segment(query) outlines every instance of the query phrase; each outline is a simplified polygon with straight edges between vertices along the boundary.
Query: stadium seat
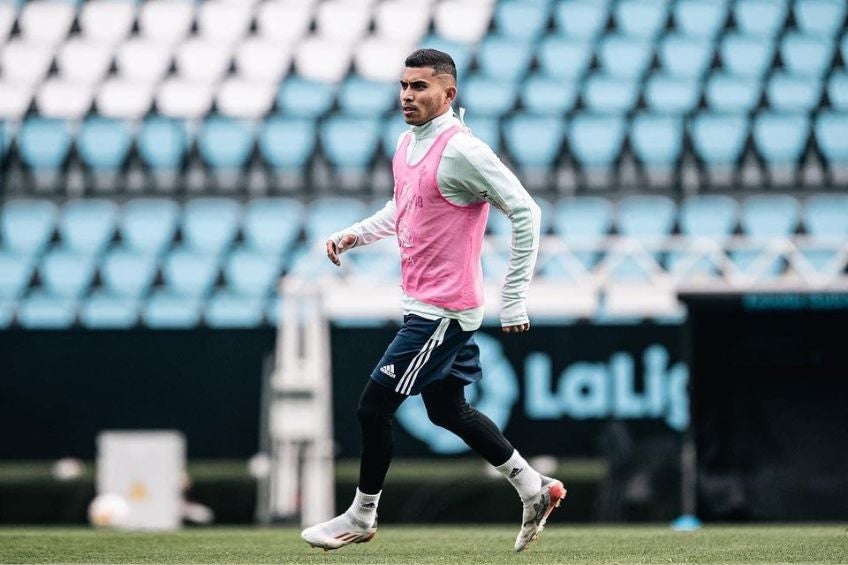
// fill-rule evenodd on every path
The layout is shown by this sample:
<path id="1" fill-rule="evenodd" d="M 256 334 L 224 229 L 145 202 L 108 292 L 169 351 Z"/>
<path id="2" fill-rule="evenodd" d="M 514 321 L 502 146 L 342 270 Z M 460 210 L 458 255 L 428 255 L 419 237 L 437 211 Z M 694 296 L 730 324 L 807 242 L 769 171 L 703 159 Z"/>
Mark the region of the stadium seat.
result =
<path id="1" fill-rule="evenodd" d="M 142 159 L 146 164 L 154 169 L 171 170 L 178 169 L 181 165 L 188 148 L 189 140 L 187 131 L 184 122 L 161 116 L 151 116 L 141 123 L 137 138 L 138 150 Z"/>
<path id="2" fill-rule="evenodd" d="M 713 39 L 724 26 L 727 16 L 727 3 L 713 0 L 678 0 L 673 7 L 673 19 L 676 29 L 680 32 L 692 37 L 707 39 Z"/>
<path id="3" fill-rule="evenodd" d="M 518 96 L 518 86 L 516 82 L 478 75 L 473 75 L 464 81 L 460 95 L 461 103 L 464 107 L 472 108 L 476 115 L 496 117 L 500 118 L 513 110 Z"/>
<path id="4" fill-rule="evenodd" d="M 280 296 L 274 296 L 266 302 L 264 310 L 265 315 L 268 325 L 276 326 L 280 320 L 284 307 L 284 299 Z"/>
<path id="5" fill-rule="evenodd" d="M 371 35 L 358 44 L 354 57 L 355 72 L 363 78 L 376 81 L 396 83 L 403 73 L 403 62 L 411 50 L 408 41 L 391 38 L 378 37 Z"/>
<path id="6" fill-rule="evenodd" d="M 323 151 L 331 164 L 339 169 L 361 169 L 367 166 L 373 158 L 378 147 L 380 122 L 374 118 L 337 116 L 332 116 L 322 123 L 319 134 Z"/>
<path id="7" fill-rule="evenodd" d="M 578 79 L 583 76 L 591 61 L 593 50 L 591 43 L 581 39 L 572 39 L 555 36 L 548 36 L 543 39 L 538 47 L 536 56 L 541 70 L 547 77 L 563 79 Z"/>
<path id="8" fill-rule="evenodd" d="M 260 326 L 264 320 L 264 311 L 265 303 L 263 299 L 259 297 L 240 295 L 223 290 L 216 293 L 207 301 L 203 316 L 206 323 L 213 328 L 252 328 Z"/>
<path id="9" fill-rule="evenodd" d="M 501 35 L 519 40 L 533 40 L 543 35 L 550 15 L 550 5 L 546 2 L 538 2 L 522 0 L 512 0 L 499 3 L 495 8 L 493 17 L 497 32 Z"/>
<path id="10" fill-rule="evenodd" d="M 275 257 L 281 257 L 283 253 L 287 253 L 298 237 L 302 228 L 302 219 L 304 215 L 304 207 L 299 201 L 289 198 L 253 198 L 245 205 L 242 229 L 244 236 L 244 245 L 250 250 Z"/>
<path id="11" fill-rule="evenodd" d="M 647 39 L 639 38 L 634 38 L 618 35 L 608 35 L 602 39 L 598 48 L 598 57 L 601 67 L 606 74 L 613 77 L 620 77 L 626 79 L 637 79 L 641 77 L 651 62 L 653 54 L 653 42 Z"/>
<path id="12" fill-rule="evenodd" d="M 848 136 L 844 134 L 848 129 L 848 112 L 822 112 L 817 117 L 814 131 L 817 145 L 831 166 L 837 165 L 843 167 L 848 163 Z"/>
<path id="13" fill-rule="evenodd" d="M 584 0 L 562 0 L 554 6 L 554 17 L 557 29 L 562 35 L 591 40 L 603 32 L 609 16 L 607 2 L 603 2 Z"/>
<path id="14" fill-rule="evenodd" d="M 125 39 L 131 32 L 135 19 L 137 5 L 133 2 L 122 2 L 101 1 L 97 2 L 86 2 L 81 5 L 77 20 L 83 36 L 89 40 L 106 45 L 116 45 Z"/>
<path id="15" fill-rule="evenodd" d="M 623 34 L 635 37 L 653 38 L 664 29 L 667 18 L 668 3 L 664 0 L 619 0 L 614 7 L 614 16 L 617 29 Z"/>
<path id="16" fill-rule="evenodd" d="M 667 74 L 672 76 L 690 78 L 700 78 L 709 67 L 713 56 L 713 48 L 709 40 L 694 38 L 679 34 L 672 34 L 664 37 L 660 44 L 658 52 L 662 69 Z"/>
<path id="17" fill-rule="evenodd" d="M 24 293 L 30 282 L 33 272 L 33 259 L 29 256 L 19 254 L 0 248 L 0 301 L 4 302 L 17 299 Z"/>
<path id="18" fill-rule="evenodd" d="M 613 207 L 608 199 L 599 197 L 578 197 L 563 199 L 558 202 L 555 209 L 553 226 L 554 232 L 564 239 L 571 248 L 574 258 L 578 260 L 584 269 L 589 270 L 596 264 L 600 256 L 598 252 L 592 250 L 580 249 L 584 245 L 591 247 L 597 246 L 609 233 L 613 222 Z"/>
<path id="19" fill-rule="evenodd" d="M 212 115 L 205 119 L 197 136 L 197 147 L 205 163 L 213 169 L 230 170 L 240 170 L 245 166 L 254 146 L 255 137 L 253 124 L 247 121 Z"/>
<path id="20" fill-rule="evenodd" d="M 524 113 L 516 113 L 504 121 L 503 129 L 506 148 L 523 170 L 532 169 L 550 169 L 558 158 L 565 134 L 565 126 L 564 121 L 555 117 L 545 116 L 537 116 Z"/>
<path id="21" fill-rule="evenodd" d="M 354 75 L 347 78 L 340 88 L 338 99 L 340 108 L 346 115 L 379 116 L 398 106 L 398 86 L 396 82 L 380 82 L 368 80 Z"/>
<path id="22" fill-rule="evenodd" d="M 828 96 L 831 106 L 837 109 L 844 110 L 848 110 L 848 74 L 844 71 L 836 71 L 832 73 L 828 82 L 827 91 Z"/>
<path id="23" fill-rule="evenodd" d="M 286 0 L 271 0 L 258 5 L 256 20 L 257 30 L 260 37 L 273 43 L 290 47 L 295 45 L 308 30 L 312 20 L 313 6 L 308 2 L 293 2 Z"/>
<path id="24" fill-rule="evenodd" d="M 112 46 L 74 37 L 61 45 L 56 57 L 56 62 L 62 78 L 69 81 L 88 84 L 94 84 L 100 81 L 108 70 L 113 58 Z"/>
<path id="25" fill-rule="evenodd" d="M 196 20 L 198 35 L 208 41 L 220 44 L 230 45 L 238 41 L 247 33 L 253 18 L 251 2 L 241 2 L 213 0 L 203 2 L 198 5 Z"/>
<path id="26" fill-rule="evenodd" d="M 98 113 L 106 117 L 133 120 L 141 120 L 149 111 L 153 102 L 154 88 L 152 84 L 135 81 L 118 77 L 110 77 L 99 86 L 95 98 L 95 105 Z"/>
<path id="27" fill-rule="evenodd" d="M 177 224 L 180 212 L 179 206 L 172 199 L 158 198 L 134 198 L 124 204 L 118 227 L 123 247 L 141 255 L 159 256 L 172 241 L 177 230 Z"/>
<path id="28" fill-rule="evenodd" d="M 182 296 L 188 298 L 200 298 L 206 296 L 211 290 L 216 282 L 218 274 L 218 259 L 216 255 L 195 252 L 184 248 L 175 248 L 164 259 L 162 263 L 162 272 L 164 281 L 169 292 L 177 296 Z"/>
<path id="29" fill-rule="evenodd" d="M 5 44 L 0 52 L 0 63 L 2 63 L 3 79 L 8 82 L 14 83 L 37 84 L 43 79 L 50 67 L 54 53 L 52 47 L 48 45 L 27 41 L 18 37 L 14 37 Z"/>
<path id="30" fill-rule="evenodd" d="M 40 169 L 55 170 L 62 166 L 70 149 L 72 137 L 70 125 L 67 121 L 36 116 L 25 119 L 17 136 L 17 145 L 20 156 L 26 165 L 36 170 Z"/>
<path id="31" fill-rule="evenodd" d="M 118 207 L 112 200 L 91 198 L 70 201 L 64 204 L 58 223 L 58 230 L 61 238 L 62 248 L 83 255 L 97 256 L 109 245 L 115 233 L 118 214 Z"/>
<path id="32" fill-rule="evenodd" d="M 774 44 L 770 41 L 755 37 L 746 36 L 734 33 L 724 36 L 719 49 L 720 57 L 724 70 L 733 75 L 755 79 L 761 78 L 771 65 L 774 55 Z"/>
<path id="33" fill-rule="evenodd" d="M 644 164 L 650 167 L 673 167 L 681 154 L 684 134 L 682 118 L 676 116 L 659 114 L 639 113 L 632 121 L 630 133 L 630 144 L 639 160 Z"/>
<path id="34" fill-rule="evenodd" d="M 617 158 L 621 150 L 625 133 L 625 122 L 621 116 L 580 114 L 574 117 L 568 132 L 569 144 L 572 152 L 583 166 L 596 167 L 607 167 Z"/>
<path id="35" fill-rule="evenodd" d="M 315 16 L 315 33 L 324 38 L 350 46 L 359 40 L 366 34 L 371 18 L 371 11 L 369 6 L 341 0 L 327 0 L 318 4 Z"/>
<path id="36" fill-rule="evenodd" d="M 297 73 L 304 78 L 315 81 L 324 81 L 334 83 L 339 82 L 346 76 L 352 59 L 353 51 L 346 43 L 334 41 L 333 39 L 310 35 L 297 44 L 294 57 Z"/>
<path id="37" fill-rule="evenodd" d="M 169 45 L 142 38 L 131 38 L 119 45 L 115 58 L 115 62 L 119 77 L 136 82 L 152 84 L 157 82 L 166 74 L 172 60 L 173 51 Z"/>
<path id="38" fill-rule="evenodd" d="M 132 133 L 129 125 L 126 121 L 94 116 L 87 119 L 82 125 L 78 134 L 76 142 L 77 149 L 83 161 L 91 168 L 101 171 L 113 171 L 119 169 L 126 159 L 132 144 Z"/>
<path id="39" fill-rule="evenodd" d="M 737 0 L 733 5 L 733 16 L 738 30 L 747 35 L 767 39 L 774 38 L 783 27 L 787 14 L 787 2 L 783 0 Z"/>
<path id="40" fill-rule="evenodd" d="M 335 85 L 327 82 L 307 80 L 301 77 L 291 76 L 281 84 L 277 99 L 277 103 L 280 110 L 287 115 L 295 117 L 318 117 L 326 113 L 332 107 L 335 97 Z"/>
<path id="41" fill-rule="evenodd" d="M 165 80 L 158 88 L 156 99 L 157 108 L 163 115 L 177 118 L 192 119 L 201 119 L 210 111 L 213 100 L 213 85 L 184 80 L 174 77 Z"/>
<path id="42" fill-rule="evenodd" d="M 127 329 L 133 327 L 138 323 L 140 307 L 138 301 L 110 295 L 101 291 L 96 291 L 86 298 L 80 306 L 79 311 L 80 321 L 84 327 L 94 329 Z"/>
<path id="43" fill-rule="evenodd" d="M 615 114 L 628 112 L 635 106 L 639 95 L 639 86 L 636 81 L 613 77 L 599 73 L 589 77 L 585 82 L 582 98 L 584 105 L 591 111 L 599 113 L 608 113 Z"/>
<path id="44" fill-rule="evenodd" d="M 182 79 L 190 82 L 213 83 L 218 81 L 222 78 L 229 68 L 232 57 L 232 48 L 226 44 L 198 37 L 193 37 L 180 44 L 175 53 L 175 63 L 178 76 Z"/>
<path id="45" fill-rule="evenodd" d="M 769 106 L 774 110 L 780 112 L 809 112 L 817 107 L 821 98 L 822 84 L 816 79 L 779 72 L 772 75 L 767 84 L 765 89 Z"/>
<path id="46" fill-rule="evenodd" d="M 786 70 L 797 75 L 818 79 L 822 77 L 829 68 L 834 52 L 834 46 L 832 42 L 815 36 L 807 36 L 796 33 L 789 33 L 782 38 L 780 46 L 780 56 Z"/>
<path id="47" fill-rule="evenodd" d="M 645 100 L 649 108 L 655 112 L 678 114 L 683 114 L 694 110 L 698 103 L 700 96 L 700 84 L 698 80 L 691 78 L 674 77 L 659 73 L 653 75 L 646 81 L 644 91 Z"/>
<path id="48" fill-rule="evenodd" d="M 540 115 L 562 116 L 573 108 L 577 99 L 578 89 L 576 82 L 567 79 L 551 78 L 541 73 L 535 73 L 523 82 L 520 95 L 522 107 L 529 112 Z"/>
<path id="49" fill-rule="evenodd" d="M 69 297 L 51 295 L 42 291 L 34 291 L 19 303 L 16 314 L 17 321 L 25 329 L 65 329 L 71 327 L 74 323 L 76 318 L 77 304 L 76 299 Z"/>
<path id="50" fill-rule="evenodd" d="M 796 164 L 799 160 L 809 137 L 809 123 L 807 117 L 802 114 L 791 114 L 771 112 L 765 112 L 755 117 L 752 131 L 754 141 L 758 150 L 767 162 L 779 165 Z"/>
<path id="51" fill-rule="evenodd" d="M 679 220 L 681 234 L 693 238 L 707 238 L 719 241 L 723 240 L 732 235 L 737 225 L 739 213 L 739 206 L 736 200 L 728 196 L 720 195 L 701 195 L 685 199 L 680 205 Z"/>
<path id="52" fill-rule="evenodd" d="M 691 137 L 698 156 L 707 164 L 724 166 L 734 164 L 740 157 L 748 135 L 749 124 L 745 116 L 740 114 L 723 114 L 707 112 L 702 112 L 695 116 L 691 123 Z"/>
<path id="53" fill-rule="evenodd" d="M 763 240 L 779 237 L 787 237 L 794 233 L 798 226 L 800 218 L 800 207 L 798 201 L 793 197 L 786 195 L 755 195 L 747 197 L 742 203 L 740 222 L 745 234 L 751 238 Z"/>
<path id="54" fill-rule="evenodd" d="M 430 48 L 440 50 L 451 54 L 455 64 L 459 80 L 463 80 L 472 63 L 474 52 L 474 45 L 447 39 L 438 35 L 430 35 L 419 43 L 419 48 Z"/>
<path id="55" fill-rule="evenodd" d="M 240 203 L 236 200 L 225 198 L 213 198 L 196 198 L 188 201 L 183 208 L 182 225 L 183 247 L 195 253 L 216 256 L 227 250 L 236 236 L 241 219 L 242 211 Z"/>
<path id="56" fill-rule="evenodd" d="M 281 255 L 274 255 L 240 247 L 232 252 L 226 259 L 223 269 L 228 289 L 236 295 L 248 297 L 264 297 L 273 291 L 280 275 L 282 266 Z"/>
<path id="57" fill-rule="evenodd" d="M 34 86 L 23 83 L 6 82 L 0 79 L 0 120 L 8 120 L 12 122 L 20 122 L 29 109 L 35 88 Z"/>
<path id="58" fill-rule="evenodd" d="M 192 2 L 179 2 L 164 0 L 151 0 L 140 4 L 137 22 L 141 36 L 155 43 L 173 45 L 179 42 L 189 33 L 194 19 L 196 5 Z"/>
<path id="59" fill-rule="evenodd" d="M 155 256 L 136 252 L 125 248 L 115 248 L 105 255 L 100 266 L 100 275 L 103 288 L 110 296 L 134 299 L 141 298 L 151 287 L 157 271 L 158 262 Z"/>
<path id="60" fill-rule="evenodd" d="M 73 298 L 79 298 L 90 286 L 94 278 L 96 262 L 93 256 L 62 249 L 53 249 L 45 254 L 39 265 L 39 274 L 43 290 L 51 296 Z"/>
<path id="61" fill-rule="evenodd" d="M 41 85 L 36 93 L 35 100 L 40 115 L 51 118 L 63 118 L 73 120 L 81 119 L 91 109 L 94 89 L 91 85 L 81 84 L 58 78 L 50 78 Z"/>
<path id="62" fill-rule="evenodd" d="M 840 0 L 796 0 L 793 6 L 794 18 L 801 32 L 814 36 L 832 38 L 840 31 L 845 20 L 846 4 Z"/>
<path id="63" fill-rule="evenodd" d="M 216 108 L 221 115 L 235 118 L 256 120 L 265 116 L 272 109 L 277 92 L 277 86 L 275 82 L 265 81 L 258 81 L 233 77 L 228 77 L 221 84 L 216 97 Z"/>
<path id="64" fill-rule="evenodd" d="M 316 144 L 316 125 L 311 119 L 297 118 L 287 118 L 279 116 L 274 116 L 264 121 L 259 136 L 259 148 L 264 160 L 274 169 L 283 170 L 301 170 L 312 157 Z"/>
<path id="65" fill-rule="evenodd" d="M 676 206 L 669 197 L 655 195 L 640 195 L 627 197 L 618 202 L 616 209 L 616 226 L 621 236 L 634 238 L 644 245 L 649 258 L 659 264 L 664 253 L 651 247 L 661 243 L 671 232 L 675 224 Z M 611 274 L 616 280 L 646 280 L 652 271 L 650 265 L 645 263 L 650 259 L 633 254 L 623 253 L 613 267 Z"/>
<path id="66" fill-rule="evenodd" d="M 496 118 L 480 117 L 471 115 L 465 119 L 466 126 L 471 130 L 472 135 L 479 138 L 497 153 L 501 150 L 502 146 L 501 142 L 500 121 Z"/>
<path id="67" fill-rule="evenodd" d="M 380 2 L 375 6 L 374 17 L 375 34 L 379 37 L 407 42 L 416 43 L 423 38 L 429 28 L 432 5 L 428 2 L 418 2 L 406 0 L 385 0 Z"/>
<path id="68" fill-rule="evenodd" d="M 51 201 L 36 199 L 13 199 L 5 202 L 0 210 L 0 249 L 24 256 L 29 257 L 40 254 L 44 249 L 52 237 L 58 215 L 57 207 Z"/>
<path id="69" fill-rule="evenodd" d="M 142 318 L 145 325 L 154 329 L 184 329 L 196 327 L 201 319 L 201 301 L 197 298 L 191 298 L 180 295 L 176 295 L 165 289 L 160 289 L 153 293 L 143 306 Z"/>
<path id="70" fill-rule="evenodd" d="M 486 33 L 490 23 L 492 14 L 492 7 L 490 3 L 483 3 L 458 0 L 447 0 L 436 4 L 433 16 L 434 29 L 437 34 L 449 40 L 470 44 L 476 43 L 482 40 Z"/>
<path id="71" fill-rule="evenodd" d="M 16 21 L 22 38 L 32 42 L 55 46 L 62 42 L 67 36 L 75 17 L 76 7 L 67 2 L 27 2 L 21 8 Z"/>
<path id="72" fill-rule="evenodd" d="M 802 213 L 804 225 L 808 234 L 817 238 L 831 238 L 844 241 L 848 234 L 848 194 L 817 194 L 806 199 Z"/>
<path id="73" fill-rule="evenodd" d="M 279 82 L 286 75 L 291 64 L 292 56 L 292 50 L 289 46 L 260 37 L 252 36 L 236 45 L 234 56 L 234 63 L 237 74 L 240 78 L 260 82 Z"/>
<path id="74" fill-rule="evenodd" d="M 533 58 L 533 45 L 528 41 L 523 41 L 496 35 L 491 35 L 486 37 L 478 47 L 476 58 L 479 72 L 485 76 L 497 80 L 512 81 L 521 79 L 526 75 Z"/>
<path id="75" fill-rule="evenodd" d="M 711 111 L 731 113 L 742 112 L 748 112 L 756 108 L 759 103 L 761 95 L 761 83 L 758 79 L 735 76 L 721 72 L 717 72 L 708 79 L 704 92 L 707 105 Z"/>
<path id="76" fill-rule="evenodd" d="M 381 142 L 384 158 L 391 160 L 397 147 L 398 140 L 401 134 L 409 130 L 409 126 L 400 114 L 396 114 L 383 120 L 381 135 Z M 497 137 L 497 125 L 495 125 L 495 134 Z"/>
<path id="77" fill-rule="evenodd" d="M 307 248 L 313 249 L 316 243 L 325 241 L 328 236 L 337 231 L 345 228 L 367 217 L 365 203 L 357 199 L 344 197 L 320 197 L 313 201 L 307 208 L 304 223 Z"/>

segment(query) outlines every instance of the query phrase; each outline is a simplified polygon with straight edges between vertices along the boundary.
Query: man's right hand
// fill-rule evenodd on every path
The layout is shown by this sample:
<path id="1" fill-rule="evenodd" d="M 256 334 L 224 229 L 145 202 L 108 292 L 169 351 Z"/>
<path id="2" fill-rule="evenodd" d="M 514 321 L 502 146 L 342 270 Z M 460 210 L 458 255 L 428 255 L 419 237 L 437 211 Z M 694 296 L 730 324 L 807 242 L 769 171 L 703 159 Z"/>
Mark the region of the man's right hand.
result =
<path id="1" fill-rule="evenodd" d="M 341 266 L 340 257 L 341 253 L 350 248 L 353 247 L 357 238 L 354 234 L 347 233 L 337 242 L 332 239 L 327 240 L 326 245 L 327 255 L 330 261 L 337 266 Z"/>

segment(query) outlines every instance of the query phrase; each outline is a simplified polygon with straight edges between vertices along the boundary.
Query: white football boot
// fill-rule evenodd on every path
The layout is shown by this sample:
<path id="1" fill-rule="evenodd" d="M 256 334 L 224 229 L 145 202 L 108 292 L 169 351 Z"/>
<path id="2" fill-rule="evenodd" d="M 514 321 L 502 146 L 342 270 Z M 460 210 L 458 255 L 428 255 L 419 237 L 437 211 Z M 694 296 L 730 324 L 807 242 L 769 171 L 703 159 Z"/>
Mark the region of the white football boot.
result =
<path id="1" fill-rule="evenodd" d="M 337 549 L 351 543 L 364 543 L 370 541 L 377 533 L 376 521 L 371 527 L 346 513 L 344 513 L 328 521 L 310 527 L 302 531 L 301 537 L 313 547 L 318 547 L 327 550 Z"/>
<path id="2" fill-rule="evenodd" d="M 515 542 L 514 551 L 519 552 L 525 549 L 530 543 L 536 539 L 543 529 L 548 516 L 561 502 L 566 496 L 566 490 L 561 481 L 548 477 L 542 476 L 542 488 L 536 495 L 523 502 L 522 526 Z"/>

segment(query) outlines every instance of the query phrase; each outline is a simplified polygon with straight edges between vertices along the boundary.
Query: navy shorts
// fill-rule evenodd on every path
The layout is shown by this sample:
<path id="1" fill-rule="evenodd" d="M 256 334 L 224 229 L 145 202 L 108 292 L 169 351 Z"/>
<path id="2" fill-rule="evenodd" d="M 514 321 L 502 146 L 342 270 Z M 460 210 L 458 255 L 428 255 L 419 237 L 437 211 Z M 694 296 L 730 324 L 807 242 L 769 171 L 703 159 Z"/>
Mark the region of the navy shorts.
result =
<path id="1" fill-rule="evenodd" d="M 453 376 L 468 384 L 478 381 L 482 376 L 478 346 L 473 338 L 474 331 L 463 331 L 456 320 L 445 318 L 431 320 L 412 314 L 408 314 L 396 336 L 371 374 L 373 380 L 404 395 L 417 395 L 430 384 Z"/>

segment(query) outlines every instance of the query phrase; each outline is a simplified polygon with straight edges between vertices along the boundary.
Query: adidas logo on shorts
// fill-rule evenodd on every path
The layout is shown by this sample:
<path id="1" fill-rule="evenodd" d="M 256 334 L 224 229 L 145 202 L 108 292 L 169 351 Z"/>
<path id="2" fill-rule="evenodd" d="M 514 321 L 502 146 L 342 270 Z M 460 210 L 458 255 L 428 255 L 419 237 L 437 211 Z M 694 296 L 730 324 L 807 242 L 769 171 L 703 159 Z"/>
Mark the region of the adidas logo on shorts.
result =
<path id="1" fill-rule="evenodd" d="M 380 372 L 381 372 L 394 379 L 396 377 L 394 369 L 394 364 L 389 364 L 380 368 Z"/>

